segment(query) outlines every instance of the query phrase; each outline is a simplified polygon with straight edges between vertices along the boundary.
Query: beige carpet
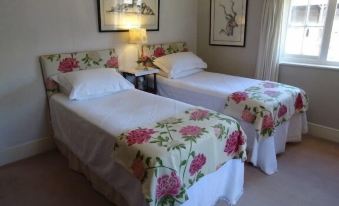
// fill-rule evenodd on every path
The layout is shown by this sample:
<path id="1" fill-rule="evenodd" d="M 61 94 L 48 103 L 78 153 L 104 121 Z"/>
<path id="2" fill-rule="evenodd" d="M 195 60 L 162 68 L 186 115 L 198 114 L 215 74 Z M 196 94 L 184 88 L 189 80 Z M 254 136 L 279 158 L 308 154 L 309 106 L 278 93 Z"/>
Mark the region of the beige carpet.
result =
<path id="1" fill-rule="evenodd" d="M 279 172 L 272 176 L 268 176 L 256 169 L 250 166 L 246 166 L 245 193 L 237 206 L 332 206 L 339 205 L 339 145 L 322 140 L 314 138 L 305 137 L 304 141 L 299 144 L 289 144 L 286 153 L 282 155 L 278 158 L 279 168 Z M 84 177 L 68 169 L 66 160 L 57 151 L 53 151 L 0 168 L 0 206 L 54 206 L 87 206 L 91 205 L 100 206 L 106 206 L 111 205 L 106 199 L 94 191 Z"/>

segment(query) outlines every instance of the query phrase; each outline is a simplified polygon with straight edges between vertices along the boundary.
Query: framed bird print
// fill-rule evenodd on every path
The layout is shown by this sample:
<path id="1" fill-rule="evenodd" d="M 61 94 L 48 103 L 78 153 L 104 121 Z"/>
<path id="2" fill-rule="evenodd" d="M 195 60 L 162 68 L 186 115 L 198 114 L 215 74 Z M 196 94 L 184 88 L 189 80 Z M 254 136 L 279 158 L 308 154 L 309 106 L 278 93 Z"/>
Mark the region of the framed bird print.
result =
<path id="1" fill-rule="evenodd" d="M 246 24 L 247 0 L 210 0 L 210 45 L 223 46 L 232 46 L 243 47 L 245 46 L 246 32 Z"/>
<path id="2" fill-rule="evenodd" d="M 127 31 L 131 28 L 136 27 L 140 27 L 145 28 L 149 31 L 158 31 L 159 29 L 160 0 L 97 0 L 98 11 L 99 31 L 102 32 L 114 32 Z"/>

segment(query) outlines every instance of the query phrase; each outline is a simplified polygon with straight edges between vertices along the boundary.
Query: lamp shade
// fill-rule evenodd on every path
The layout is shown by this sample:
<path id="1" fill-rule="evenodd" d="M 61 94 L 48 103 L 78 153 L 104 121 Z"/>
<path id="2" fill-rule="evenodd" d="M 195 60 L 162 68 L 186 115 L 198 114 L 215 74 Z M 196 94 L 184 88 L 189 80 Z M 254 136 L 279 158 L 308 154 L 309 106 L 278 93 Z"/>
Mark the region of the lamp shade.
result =
<path id="1" fill-rule="evenodd" d="M 129 31 L 129 43 L 134 44 L 142 44 L 147 43 L 148 39 L 147 38 L 147 33 L 145 28 L 131 28 Z"/>

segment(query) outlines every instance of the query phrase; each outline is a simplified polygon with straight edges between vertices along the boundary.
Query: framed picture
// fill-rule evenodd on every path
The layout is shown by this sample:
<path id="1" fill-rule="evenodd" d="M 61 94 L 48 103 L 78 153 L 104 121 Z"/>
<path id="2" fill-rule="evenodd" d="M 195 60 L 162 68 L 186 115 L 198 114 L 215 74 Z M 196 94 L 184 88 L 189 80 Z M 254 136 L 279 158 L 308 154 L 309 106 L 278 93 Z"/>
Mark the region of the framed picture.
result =
<path id="1" fill-rule="evenodd" d="M 124 32 L 133 27 L 141 27 L 145 28 L 149 31 L 159 31 L 159 22 L 160 4 L 160 0 L 97 0 L 98 14 L 99 32 Z"/>
<path id="2" fill-rule="evenodd" d="M 211 9 L 210 14 L 210 45 L 223 46 L 229 46 L 244 47 L 246 38 L 246 24 L 247 0 L 210 0 L 210 5 Z"/>

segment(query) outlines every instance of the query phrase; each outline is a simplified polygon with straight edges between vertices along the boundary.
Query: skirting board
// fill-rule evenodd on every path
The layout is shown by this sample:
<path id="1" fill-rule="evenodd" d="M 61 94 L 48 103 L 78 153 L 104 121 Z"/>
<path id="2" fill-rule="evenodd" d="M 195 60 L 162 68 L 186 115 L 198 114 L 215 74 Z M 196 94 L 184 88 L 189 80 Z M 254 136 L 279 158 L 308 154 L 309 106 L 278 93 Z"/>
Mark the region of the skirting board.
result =
<path id="1" fill-rule="evenodd" d="M 21 160 L 53 149 L 55 146 L 52 139 L 50 138 L 43 138 L 41 139 L 35 140 L 24 144 L 22 145 L 16 146 L 3 151 L 0 151 L 0 166 Z"/>
<path id="2" fill-rule="evenodd" d="M 329 140 L 334 142 L 338 142 L 339 144 L 339 129 L 336 129 L 332 128 L 317 124 L 309 122 L 308 124 L 309 128 L 309 132 L 308 133 L 313 136 Z"/>

